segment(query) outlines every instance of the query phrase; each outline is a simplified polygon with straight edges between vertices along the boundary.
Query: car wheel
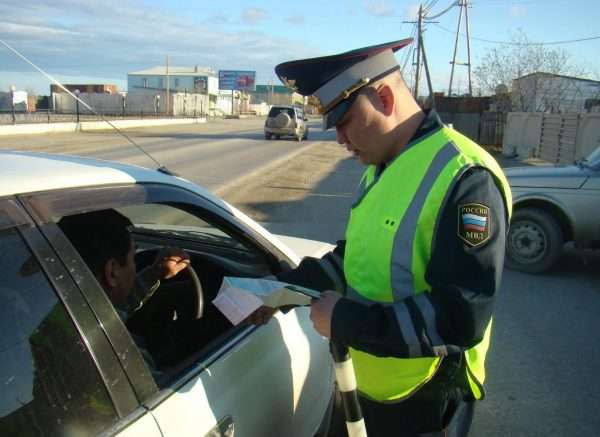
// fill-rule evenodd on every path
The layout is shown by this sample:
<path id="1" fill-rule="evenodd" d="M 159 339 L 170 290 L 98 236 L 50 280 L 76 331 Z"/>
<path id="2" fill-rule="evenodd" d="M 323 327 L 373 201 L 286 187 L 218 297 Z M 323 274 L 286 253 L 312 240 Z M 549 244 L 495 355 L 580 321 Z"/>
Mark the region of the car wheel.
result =
<path id="1" fill-rule="evenodd" d="M 275 136 L 276 140 L 279 140 L 281 138 L 279 137 L 281 136 L 277 135 Z"/>
<path id="2" fill-rule="evenodd" d="M 265 133 L 265 138 L 266 140 L 270 140 L 272 136 L 270 133 Z"/>
<path id="3" fill-rule="evenodd" d="M 524 208 L 515 212 L 511 220 L 506 246 L 506 256 L 505 263 L 508 268 L 528 273 L 542 273 L 551 267 L 561 255 L 564 243 L 564 237 L 558 222 L 546 211 L 535 208 Z"/>

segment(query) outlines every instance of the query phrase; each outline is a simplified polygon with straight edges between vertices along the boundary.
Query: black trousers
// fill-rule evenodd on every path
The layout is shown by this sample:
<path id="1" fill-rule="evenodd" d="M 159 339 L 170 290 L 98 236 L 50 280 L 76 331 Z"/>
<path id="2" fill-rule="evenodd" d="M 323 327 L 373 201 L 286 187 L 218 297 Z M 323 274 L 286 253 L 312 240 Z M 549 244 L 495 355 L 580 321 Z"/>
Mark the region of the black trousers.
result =
<path id="1" fill-rule="evenodd" d="M 361 404 L 369 437 L 384 436 L 415 437 L 467 437 L 471 425 L 474 411 L 474 402 L 458 401 L 434 403 L 430 402 L 403 404 L 383 404 L 361 399 Z"/>
<path id="2" fill-rule="evenodd" d="M 435 376 L 417 392 L 405 400 L 395 403 L 381 403 L 360 396 L 360 401 L 369 437 L 388 436 L 411 437 L 463 437 L 468 435 L 474 412 L 474 399 L 467 380 L 465 364 L 462 354 L 445 357 Z"/>

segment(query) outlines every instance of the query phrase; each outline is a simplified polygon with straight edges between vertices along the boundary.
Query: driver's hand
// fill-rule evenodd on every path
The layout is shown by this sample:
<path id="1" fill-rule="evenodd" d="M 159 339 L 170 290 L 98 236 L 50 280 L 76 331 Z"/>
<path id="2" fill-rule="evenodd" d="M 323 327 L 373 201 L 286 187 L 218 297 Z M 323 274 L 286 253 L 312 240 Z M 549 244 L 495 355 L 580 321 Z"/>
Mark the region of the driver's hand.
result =
<path id="1" fill-rule="evenodd" d="M 172 247 L 167 247 L 160 250 L 152 266 L 152 268 L 158 279 L 169 279 L 175 276 L 190 265 L 190 258 L 188 254 L 181 249 Z"/>
<path id="2" fill-rule="evenodd" d="M 260 326 L 268 323 L 277 310 L 278 309 L 265 306 L 261 306 L 246 318 L 248 322 L 257 326 Z"/>

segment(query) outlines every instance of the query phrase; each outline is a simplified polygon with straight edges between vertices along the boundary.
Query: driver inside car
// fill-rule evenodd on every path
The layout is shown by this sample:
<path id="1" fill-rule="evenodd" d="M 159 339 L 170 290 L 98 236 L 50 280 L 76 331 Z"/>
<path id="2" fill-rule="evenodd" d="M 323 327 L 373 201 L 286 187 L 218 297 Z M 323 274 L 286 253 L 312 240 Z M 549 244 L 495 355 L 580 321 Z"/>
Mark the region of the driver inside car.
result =
<path id="1" fill-rule="evenodd" d="M 157 369 L 167 364 L 166 354 L 160 355 L 156 353 L 160 345 L 170 344 L 164 337 L 169 331 L 163 327 L 170 322 L 177 322 L 176 318 L 184 318 L 179 314 L 175 315 L 164 312 L 164 308 L 173 308 L 165 303 L 169 300 L 177 300 L 182 311 L 193 306 L 193 302 L 187 302 L 190 293 L 183 290 L 180 284 L 171 284 L 161 287 L 161 282 L 173 278 L 190 265 L 190 256 L 181 249 L 168 247 L 160 250 L 151 265 L 136 272 L 135 255 L 137 249 L 129 231 L 133 224 L 129 219 L 115 210 L 104 210 L 64 217 L 57 223 L 95 276 L 123 321 L 129 329 L 152 373 L 156 376 L 160 373 Z"/>

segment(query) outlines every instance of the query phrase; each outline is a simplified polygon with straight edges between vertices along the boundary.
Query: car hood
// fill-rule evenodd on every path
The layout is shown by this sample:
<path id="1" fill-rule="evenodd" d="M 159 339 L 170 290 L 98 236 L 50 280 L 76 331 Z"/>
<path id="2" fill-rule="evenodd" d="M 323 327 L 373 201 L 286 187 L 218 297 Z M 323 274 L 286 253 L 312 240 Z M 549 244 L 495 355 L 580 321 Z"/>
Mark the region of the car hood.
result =
<path id="1" fill-rule="evenodd" d="M 552 166 L 536 166 L 534 167 L 517 167 L 509 168 L 504 170 L 511 187 L 553 188 L 576 189 L 581 187 L 587 179 L 587 174 L 583 169 L 577 166 L 562 166 L 558 167 Z"/>

